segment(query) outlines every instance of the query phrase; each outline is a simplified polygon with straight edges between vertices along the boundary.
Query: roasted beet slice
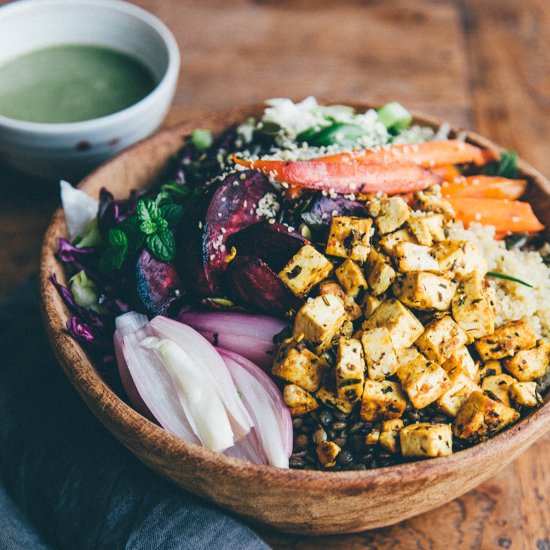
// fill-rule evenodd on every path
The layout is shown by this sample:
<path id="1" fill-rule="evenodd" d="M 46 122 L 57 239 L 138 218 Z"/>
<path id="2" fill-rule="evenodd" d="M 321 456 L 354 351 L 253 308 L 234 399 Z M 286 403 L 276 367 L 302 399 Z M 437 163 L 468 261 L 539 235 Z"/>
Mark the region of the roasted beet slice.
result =
<path id="1" fill-rule="evenodd" d="M 181 280 L 174 266 L 170 263 L 161 262 L 152 256 L 148 250 L 144 249 L 141 253 L 137 261 L 136 268 L 136 283 L 138 296 L 148 312 L 157 315 L 161 315 L 165 313 L 174 300 L 176 300 L 183 292 Z"/>
<path id="2" fill-rule="evenodd" d="M 252 308 L 271 314 L 284 314 L 292 309 L 297 309 L 301 302 L 290 292 L 276 274 L 260 258 L 249 256 L 241 256 L 236 258 L 230 263 L 226 273 L 226 278 L 228 290 L 238 303 L 243 303 Z"/>
<path id="3" fill-rule="evenodd" d="M 219 274 L 226 269 L 227 263 L 224 261 L 228 254 L 226 243 L 229 236 L 247 227 L 260 221 L 269 215 L 268 209 L 269 203 L 278 202 L 275 190 L 267 178 L 262 173 L 251 171 L 229 174 L 221 183 L 214 193 L 207 209 L 202 236 L 201 248 L 204 277 L 209 294 L 214 295 L 219 287 Z"/>
<path id="4" fill-rule="evenodd" d="M 269 223 L 265 221 L 253 225 L 232 235 L 227 241 L 227 247 L 235 246 L 238 255 L 260 257 L 274 272 L 279 272 L 299 249 L 309 241 L 298 232 L 286 225 L 278 223 Z"/>
<path id="5" fill-rule="evenodd" d="M 333 216 L 351 215 L 352 216 L 363 216 L 367 213 L 364 204 L 358 201 L 351 200 L 340 196 L 333 198 L 326 196 L 320 195 L 312 203 L 308 211 L 302 214 L 302 218 L 313 230 L 320 231 L 329 227 Z"/>

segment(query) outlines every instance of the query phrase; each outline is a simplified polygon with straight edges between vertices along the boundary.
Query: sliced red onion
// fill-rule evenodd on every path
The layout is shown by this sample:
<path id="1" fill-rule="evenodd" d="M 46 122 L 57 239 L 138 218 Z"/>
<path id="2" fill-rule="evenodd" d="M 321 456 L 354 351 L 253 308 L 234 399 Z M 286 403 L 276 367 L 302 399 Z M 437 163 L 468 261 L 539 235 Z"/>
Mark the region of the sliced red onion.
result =
<path id="1" fill-rule="evenodd" d="M 179 320 L 195 329 L 213 344 L 234 352 L 246 358 L 255 364 L 265 369 L 270 369 L 274 358 L 276 347 L 273 341 L 274 337 L 288 325 L 283 321 L 274 317 L 241 313 L 219 312 L 184 312 L 179 315 Z"/>
<path id="2" fill-rule="evenodd" d="M 259 442 L 270 465 L 288 469 L 293 442 L 291 417 L 288 409 L 284 402 L 280 391 L 275 384 L 264 371 L 245 358 L 231 351 L 218 348 L 219 353 L 225 362 L 244 402 L 254 421 L 255 430 L 247 437 L 248 441 L 255 448 L 258 455 L 263 454 L 255 447 Z M 259 441 L 254 442 L 252 437 L 257 437 Z M 238 453 L 243 448 L 233 451 Z"/>

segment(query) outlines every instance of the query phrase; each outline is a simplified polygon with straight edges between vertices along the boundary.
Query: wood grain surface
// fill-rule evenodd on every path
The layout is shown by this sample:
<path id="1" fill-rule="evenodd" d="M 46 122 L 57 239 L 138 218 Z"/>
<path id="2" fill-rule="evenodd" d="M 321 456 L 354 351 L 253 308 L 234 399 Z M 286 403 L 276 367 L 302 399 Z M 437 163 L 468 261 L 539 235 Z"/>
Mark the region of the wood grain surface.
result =
<path id="1" fill-rule="evenodd" d="M 173 123 L 199 111 L 232 106 L 275 96 L 301 98 L 308 94 L 380 102 L 396 98 L 409 107 L 431 113 L 477 131 L 518 152 L 548 176 L 550 172 L 550 157 L 546 152 L 550 130 L 550 3 L 546 0 L 431 0 L 297 1 L 201 0 L 141 0 L 133 2 L 156 14 L 172 29 L 182 50 L 182 70 L 173 109 L 167 122 Z M 389 528 L 348 536 L 313 538 L 282 535 L 265 530 L 258 531 L 274 549 L 347 548 L 487 549 L 498 548 L 550 550 L 550 462 L 550 437 L 545 437 L 495 478 L 444 507 Z M 35 181 L 0 165 L 0 297 L 4 295 L 36 269 L 41 239 L 58 200 L 56 184 Z"/>

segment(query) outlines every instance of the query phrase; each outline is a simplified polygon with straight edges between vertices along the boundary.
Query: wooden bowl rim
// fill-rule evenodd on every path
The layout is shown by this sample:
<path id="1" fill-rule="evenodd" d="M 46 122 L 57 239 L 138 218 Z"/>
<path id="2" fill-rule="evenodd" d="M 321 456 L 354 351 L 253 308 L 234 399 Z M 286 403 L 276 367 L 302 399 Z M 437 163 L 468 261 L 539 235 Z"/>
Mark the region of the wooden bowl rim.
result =
<path id="1" fill-rule="evenodd" d="M 63 268 L 54 255 L 55 249 L 51 244 L 65 233 L 63 212 L 60 207 L 54 214 L 43 241 L 39 275 L 42 315 L 51 345 L 67 376 L 101 422 L 106 414 L 112 425 L 125 434 L 139 438 L 144 447 L 166 459 L 176 462 L 194 458 L 206 470 L 217 471 L 243 480 L 258 476 L 267 482 L 285 486 L 324 489 L 334 486 L 340 491 L 353 492 L 411 478 L 428 482 L 459 468 L 468 469 L 472 463 L 493 460 L 500 454 L 514 454 L 514 448 L 529 439 L 533 442 L 550 429 L 550 406 L 547 398 L 544 405 L 511 427 L 484 442 L 445 457 L 422 460 L 362 471 L 345 471 L 333 472 L 313 470 L 282 469 L 266 465 L 258 465 L 229 457 L 182 440 L 141 415 L 114 393 L 97 372 L 81 347 L 66 331 L 67 310 L 49 279 L 54 272 L 60 281 L 66 281 Z M 230 119 L 238 113 L 243 118 L 258 112 L 264 104 L 252 104 L 190 118 L 132 146 L 119 154 L 86 177 L 78 186 L 85 189 L 105 170 L 121 159 L 162 142 L 163 138 L 172 134 L 181 135 L 191 127 L 200 127 L 205 115 Z M 521 173 L 529 177 L 546 195 L 550 196 L 550 181 L 529 164 L 520 159 L 519 168 Z M 451 126 L 451 131 L 465 133 L 468 142 L 500 151 L 504 149 L 488 139 L 475 133 Z M 417 112 L 413 112 L 415 122 L 434 127 L 440 126 L 445 121 Z M 372 103 L 353 101 L 332 101 L 322 103 L 343 103 L 361 109 L 372 108 Z M 82 358 L 77 362 L 73 362 L 69 350 Z"/>

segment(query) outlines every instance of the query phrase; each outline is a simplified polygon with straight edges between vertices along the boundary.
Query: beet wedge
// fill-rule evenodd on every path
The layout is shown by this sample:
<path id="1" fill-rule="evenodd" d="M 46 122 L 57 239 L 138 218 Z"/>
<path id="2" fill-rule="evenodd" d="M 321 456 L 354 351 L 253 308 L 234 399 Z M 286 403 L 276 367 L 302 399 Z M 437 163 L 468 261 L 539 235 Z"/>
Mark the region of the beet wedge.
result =
<path id="1" fill-rule="evenodd" d="M 146 310 L 150 313 L 156 315 L 163 315 L 168 309 L 171 304 L 184 293 L 182 282 L 173 264 L 160 261 L 153 257 L 146 248 L 141 253 L 136 264 L 136 283 L 138 296 Z"/>
<path id="2" fill-rule="evenodd" d="M 301 247 L 309 242 L 306 238 L 296 231 L 283 224 L 277 223 L 260 222 L 233 234 L 227 241 L 228 248 L 234 246 L 238 255 L 259 257 L 275 272 L 279 272 L 294 255 L 299 251 Z"/>
<path id="3" fill-rule="evenodd" d="M 234 156 L 234 160 L 237 164 L 260 171 L 276 181 L 298 186 L 342 194 L 383 192 L 389 195 L 406 193 L 424 189 L 430 186 L 441 182 L 441 178 L 428 170 L 412 162 L 374 159 L 368 162 L 340 161 L 336 162 L 314 161 L 289 161 L 265 160 L 251 161 L 240 159 Z"/>
<path id="4" fill-rule="evenodd" d="M 413 144 L 392 145 L 376 150 L 365 150 L 322 157 L 314 160 L 318 162 L 349 162 L 370 163 L 376 160 L 412 162 L 427 168 L 444 165 L 465 164 L 471 163 L 480 166 L 499 159 L 498 153 L 458 140 L 447 140 L 445 141 L 432 141 Z"/>
<path id="5" fill-rule="evenodd" d="M 259 258 L 250 256 L 239 256 L 229 263 L 226 275 L 227 288 L 236 301 L 243 303 L 252 309 L 262 311 L 274 315 L 283 315 L 292 310 L 296 310 L 300 304 L 300 300 L 291 293 L 273 270 Z"/>

